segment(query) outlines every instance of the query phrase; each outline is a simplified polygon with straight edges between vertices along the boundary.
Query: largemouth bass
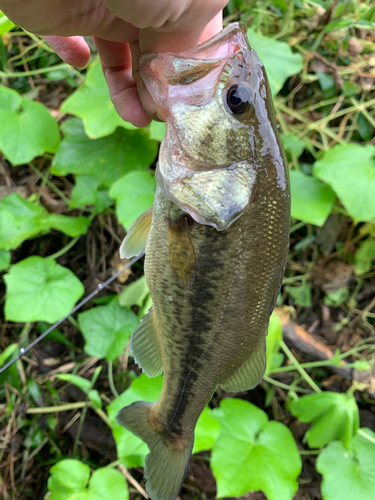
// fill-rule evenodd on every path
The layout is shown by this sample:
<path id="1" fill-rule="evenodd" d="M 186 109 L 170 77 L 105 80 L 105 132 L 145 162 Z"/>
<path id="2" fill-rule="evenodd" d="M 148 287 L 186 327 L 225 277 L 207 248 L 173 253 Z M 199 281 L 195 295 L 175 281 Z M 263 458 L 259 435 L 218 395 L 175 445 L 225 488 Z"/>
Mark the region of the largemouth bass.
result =
<path id="1" fill-rule="evenodd" d="M 228 393 L 251 389 L 259 383 L 265 371 L 265 341 L 270 315 L 274 307 L 285 268 L 290 226 L 290 193 L 284 154 L 277 130 L 270 90 L 264 67 L 248 43 L 244 26 L 237 23 L 229 26 L 212 39 L 182 54 L 148 54 L 140 57 L 141 74 L 154 99 L 159 115 L 166 121 L 167 131 L 161 147 L 157 172 L 158 183 L 153 207 L 133 223 L 121 248 L 121 255 L 128 258 L 146 251 L 145 274 L 154 305 L 131 336 L 130 347 L 135 360 L 146 374 L 152 377 L 164 372 L 162 392 L 156 403 L 137 402 L 120 410 L 118 422 L 146 442 L 150 450 L 145 463 L 146 489 L 153 500 L 175 500 L 185 477 L 194 441 L 194 431 L 198 418 L 219 385 Z"/>

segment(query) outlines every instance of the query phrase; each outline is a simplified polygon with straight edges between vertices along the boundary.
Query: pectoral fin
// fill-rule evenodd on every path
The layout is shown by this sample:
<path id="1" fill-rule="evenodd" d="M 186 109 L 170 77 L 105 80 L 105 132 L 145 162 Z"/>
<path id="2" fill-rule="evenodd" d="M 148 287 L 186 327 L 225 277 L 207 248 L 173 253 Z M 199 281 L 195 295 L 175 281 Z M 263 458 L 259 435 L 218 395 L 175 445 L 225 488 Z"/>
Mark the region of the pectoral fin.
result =
<path id="1" fill-rule="evenodd" d="M 150 309 L 146 316 L 142 318 L 140 323 L 131 335 L 130 344 L 130 350 L 136 362 L 148 377 L 155 377 L 163 372 L 163 365 L 160 342 L 157 330 L 157 324 L 154 310 Z"/>
<path id="2" fill-rule="evenodd" d="M 184 287 L 188 287 L 193 284 L 195 277 L 195 271 L 196 267 L 195 254 L 189 231 L 189 227 L 188 216 L 184 215 L 179 219 L 175 221 L 171 219 L 168 220 L 169 224 L 168 229 L 168 256 L 171 267 L 174 274 L 179 281 Z"/>
<path id="3" fill-rule="evenodd" d="M 264 374 L 266 366 L 266 342 L 264 338 L 264 341 L 260 343 L 258 347 L 248 360 L 244 362 L 231 378 L 220 386 L 227 392 L 238 392 L 248 390 L 254 388 L 261 380 Z"/>
<path id="4" fill-rule="evenodd" d="M 127 235 L 121 245 L 120 250 L 120 254 L 121 258 L 129 258 L 140 255 L 145 252 L 148 236 L 150 230 L 152 218 L 152 207 L 137 218 L 130 227 Z"/>

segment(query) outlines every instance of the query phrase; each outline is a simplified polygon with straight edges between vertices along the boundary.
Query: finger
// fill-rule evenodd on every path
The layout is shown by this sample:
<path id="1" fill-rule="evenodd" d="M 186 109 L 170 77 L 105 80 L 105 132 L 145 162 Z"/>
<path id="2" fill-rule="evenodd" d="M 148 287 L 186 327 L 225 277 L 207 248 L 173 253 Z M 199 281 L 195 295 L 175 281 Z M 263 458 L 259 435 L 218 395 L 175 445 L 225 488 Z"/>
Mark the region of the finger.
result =
<path id="1" fill-rule="evenodd" d="M 228 0 L 212 0 L 203 2 L 200 0 L 191 1 L 186 11 L 177 19 L 173 22 L 169 21 L 159 28 L 152 28 L 142 29 L 140 33 L 140 46 L 142 53 L 147 52 L 171 52 L 178 53 L 197 45 L 201 40 L 207 25 L 211 23 L 215 19 L 213 26 L 219 27 L 219 19 L 218 15 L 226 4 Z"/>
<path id="2" fill-rule="evenodd" d="M 88 63 L 90 59 L 90 50 L 83 37 L 77 36 L 66 37 L 54 36 L 46 36 L 45 39 L 58 56 L 67 63 L 78 68 L 84 68 Z"/>
<path id="3" fill-rule="evenodd" d="M 150 118 L 157 121 L 161 121 L 157 115 L 154 103 L 152 98 L 146 87 L 142 78 L 139 71 L 138 60 L 141 53 L 140 51 L 139 42 L 134 42 L 129 44 L 131 52 L 132 58 L 132 72 L 133 78 L 137 86 L 138 95 L 141 102 L 144 110 Z"/>
<path id="4" fill-rule="evenodd" d="M 93 37 L 101 61 L 104 74 L 108 85 L 111 98 L 116 110 L 122 119 L 129 122 L 138 127 L 143 127 L 149 124 L 151 120 L 144 110 L 137 92 L 136 83 L 132 75 L 132 59 L 129 44 L 125 43 L 111 42 L 97 37 Z"/>
<path id="5" fill-rule="evenodd" d="M 209 23 L 206 27 L 202 35 L 200 42 L 202 43 L 214 36 L 221 31 L 222 31 L 223 27 L 223 13 L 221 10 Z"/>

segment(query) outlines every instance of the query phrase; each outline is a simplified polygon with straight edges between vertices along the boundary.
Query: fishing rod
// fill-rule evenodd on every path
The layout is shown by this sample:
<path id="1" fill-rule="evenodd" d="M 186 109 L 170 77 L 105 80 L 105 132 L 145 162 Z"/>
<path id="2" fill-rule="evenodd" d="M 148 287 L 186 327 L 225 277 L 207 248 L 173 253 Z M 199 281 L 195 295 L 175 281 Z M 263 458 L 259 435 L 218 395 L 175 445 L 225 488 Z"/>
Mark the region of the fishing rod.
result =
<path id="1" fill-rule="evenodd" d="M 145 255 L 143 253 L 132 259 L 109 279 L 103 283 L 98 284 L 97 288 L 84 299 L 80 302 L 66 315 L 49 328 L 35 340 L 25 348 L 20 348 L 20 353 L 14 358 L 3 366 L 0 370 L 0 374 L 6 370 L 28 352 L 37 344 L 50 333 L 73 314 L 77 311 L 99 293 L 103 290 L 111 283 L 121 274 L 130 267 L 142 257 Z"/>

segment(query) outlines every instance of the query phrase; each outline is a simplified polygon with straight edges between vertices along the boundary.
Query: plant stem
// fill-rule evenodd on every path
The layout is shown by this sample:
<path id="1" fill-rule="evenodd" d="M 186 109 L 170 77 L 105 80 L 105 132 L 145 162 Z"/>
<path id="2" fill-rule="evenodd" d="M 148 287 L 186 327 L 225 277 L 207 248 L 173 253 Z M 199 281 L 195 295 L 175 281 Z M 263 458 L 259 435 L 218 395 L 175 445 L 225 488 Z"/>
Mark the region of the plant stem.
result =
<path id="1" fill-rule="evenodd" d="M 119 395 L 115 387 L 113 377 L 113 363 L 114 362 L 110 361 L 108 363 L 108 380 L 111 391 L 115 398 L 117 398 Z"/>
<path id="2" fill-rule="evenodd" d="M 70 202 L 68 198 L 53 184 L 50 180 L 31 163 L 29 163 L 29 166 L 33 171 L 35 173 L 59 196 L 64 202 L 68 207 L 70 203 Z"/>
<path id="3" fill-rule="evenodd" d="M 47 258 L 50 259 L 56 259 L 60 257 L 70 250 L 77 242 L 79 239 L 81 235 L 79 235 L 71 240 L 71 241 L 58 251 L 53 254 L 48 256 Z"/>
<path id="4" fill-rule="evenodd" d="M 364 438 L 373 444 L 375 444 L 375 439 L 364 431 L 363 429 L 358 429 L 357 434 L 361 435 Z"/>
<path id="5" fill-rule="evenodd" d="M 86 402 L 84 401 L 80 401 L 82 402 L 66 403 L 68 404 L 59 405 L 48 407 L 44 407 L 30 408 L 26 410 L 27 415 L 28 414 L 36 414 L 43 413 L 41 414 L 73 410 L 74 409 L 84 408 L 86 406 Z"/>
<path id="6" fill-rule="evenodd" d="M 319 393 L 322 391 L 321 390 L 305 370 L 303 369 L 298 361 L 289 349 L 283 340 L 280 343 L 280 345 L 285 354 L 296 367 L 297 371 L 301 374 L 302 377 L 315 392 Z"/>
<path id="7" fill-rule="evenodd" d="M 284 384 L 264 374 L 263 379 L 263 380 L 271 384 L 281 388 L 289 391 L 293 391 L 302 393 L 311 394 L 311 391 L 309 390 Z"/>

